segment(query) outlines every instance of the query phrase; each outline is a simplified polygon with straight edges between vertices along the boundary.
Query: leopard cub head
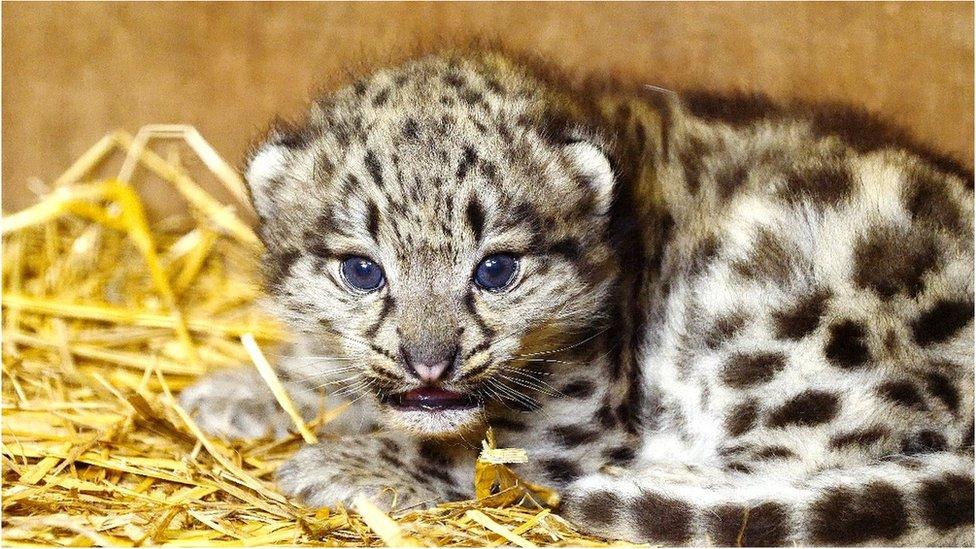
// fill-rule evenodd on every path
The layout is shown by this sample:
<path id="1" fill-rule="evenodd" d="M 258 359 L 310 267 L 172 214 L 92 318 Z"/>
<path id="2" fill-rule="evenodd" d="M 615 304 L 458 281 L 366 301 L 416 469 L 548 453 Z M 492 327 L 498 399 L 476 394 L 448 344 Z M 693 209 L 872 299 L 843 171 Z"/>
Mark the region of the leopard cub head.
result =
<path id="1" fill-rule="evenodd" d="M 604 139 L 591 127 L 576 123 L 582 110 L 536 77 L 498 56 L 431 56 L 376 73 L 315 103 L 303 124 L 276 128 L 253 153 L 246 173 L 253 204 L 260 217 L 269 290 L 279 313 L 312 349 L 301 367 L 304 380 L 340 391 L 372 396 L 391 425 L 434 437 L 476 428 L 495 405 L 532 405 L 531 390 L 545 386 L 533 374 L 544 361 L 535 358 L 592 329 L 604 315 L 616 265 L 610 241 L 610 213 L 615 177 Z"/>

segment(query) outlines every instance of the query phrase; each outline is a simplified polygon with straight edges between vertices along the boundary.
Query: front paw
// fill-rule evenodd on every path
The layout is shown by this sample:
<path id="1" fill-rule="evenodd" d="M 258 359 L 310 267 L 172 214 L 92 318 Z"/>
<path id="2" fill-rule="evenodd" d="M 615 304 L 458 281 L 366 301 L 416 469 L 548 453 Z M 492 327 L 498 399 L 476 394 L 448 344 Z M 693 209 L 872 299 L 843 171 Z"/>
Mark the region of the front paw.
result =
<path id="1" fill-rule="evenodd" d="M 377 438 L 355 439 L 345 438 L 335 441 L 328 441 L 304 447 L 278 469 L 276 478 L 277 484 L 283 493 L 311 507 L 332 507 L 339 504 L 348 505 L 359 494 L 365 495 L 385 511 L 389 511 L 411 507 L 434 505 L 443 498 L 436 485 L 425 483 L 421 477 L 411 477 L 403 465 L 386 457 L 382 451 L 377 452 Z"/>
<path id="2" fill-rule="evenodd" d="M 199 426 L 206 433 L 228 439 L 251 439 L 272 436 L 277 437 L 286 436 L 292 421 L 280 407 L 271 391 L 256 372 L 245 367 L 216 373 L 206 377 L 181 392 L 179 399 L 181 406 L 193 415 Z"/>

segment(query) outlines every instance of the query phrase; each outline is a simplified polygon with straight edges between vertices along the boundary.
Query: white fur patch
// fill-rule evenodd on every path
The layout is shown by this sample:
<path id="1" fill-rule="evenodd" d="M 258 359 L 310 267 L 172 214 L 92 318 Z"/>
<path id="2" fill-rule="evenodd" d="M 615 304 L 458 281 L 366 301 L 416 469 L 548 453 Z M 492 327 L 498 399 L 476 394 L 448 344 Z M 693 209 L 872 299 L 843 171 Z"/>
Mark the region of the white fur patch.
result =
<path id="1" fill-rule="evenodd" d="M 269 144 L 266 144 L 255 154 L 248 167 L 245 176 L 251 193 L 254 206 L 258 213 L 267 218 L 273 211 L 273 201 L 267 191 L 271 182 L 282 174 L 285 169 L 286 161 L 285 151 L 280 147 Z"/>
<path id="2" fill-rule="evenodd" d="M 567 157 L 579 174 L 586 178 L 596 193 L 600 214 L 605 214 L 609 208 L 615 179 L 612 166 L 603 151 L 593 144 L 585 142 L 577 142 L 564 147 Z"/>

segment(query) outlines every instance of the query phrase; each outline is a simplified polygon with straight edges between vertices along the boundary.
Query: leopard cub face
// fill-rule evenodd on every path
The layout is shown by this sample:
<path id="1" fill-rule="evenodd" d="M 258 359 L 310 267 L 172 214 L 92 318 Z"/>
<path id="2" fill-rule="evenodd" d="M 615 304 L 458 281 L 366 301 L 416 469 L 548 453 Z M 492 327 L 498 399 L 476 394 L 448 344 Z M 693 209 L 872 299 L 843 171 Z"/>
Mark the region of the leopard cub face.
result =
<path id="1" fill-rule="evenodd" d="M 502 59 L 428 57 L 375 74 L 316 103 L 302 125 L 275 129 L 253 154 L 246 173 L 254 205 L 260 216 L 268 283 L 277 311 L 300 335 L 313 355 L 300 362 L 300 376 L 309 383 L 373 398 L 390 426 L 434 436 L 461 432 L 482 423 L 493 402 L 527 402 L 524 391 L 532 385 L 523 370 L 540 365 L 532 353 L 548 352 L 601 320 L 617 264 L 607 233 L 615 177 L 603 141 L 593 129 L 564 124 L 572 105 Z"/>

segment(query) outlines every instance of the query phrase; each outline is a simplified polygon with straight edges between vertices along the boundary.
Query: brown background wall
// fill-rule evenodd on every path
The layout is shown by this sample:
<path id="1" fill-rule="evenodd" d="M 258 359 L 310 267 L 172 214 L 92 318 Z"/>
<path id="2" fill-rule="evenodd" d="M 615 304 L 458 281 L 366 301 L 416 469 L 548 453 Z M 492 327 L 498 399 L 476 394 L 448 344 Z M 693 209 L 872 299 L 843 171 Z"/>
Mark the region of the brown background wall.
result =
<path id="1" fill-rule="evenodd" d="M 688 87 L 758 90 L 780 97 L 841 100 L 862 104 L 913 130 L 916 135 L 972 165 L 973 137 L 973 7 L 971 3 L 662 4 L 380 3 L 358 4 L 64 4 L 4 3 L 2 7 L 3 207 L 8 212 L 32 201 L 25 185 L 32 176 L 48 182 L 107 130 L 119 127 L 132 131 L 152 121 L 193 123 L 232 162 L 239 161 L 248 144 L 274 113 L 294 114 L 315 89 L 343 80 L 343 68 L 363 60 L 399 59 L 419 43 L 480 35 L 499 38 L 515 48 L 537 52 L 577 71 L 610 71 L 649 83 L 677 89 Z"/>

